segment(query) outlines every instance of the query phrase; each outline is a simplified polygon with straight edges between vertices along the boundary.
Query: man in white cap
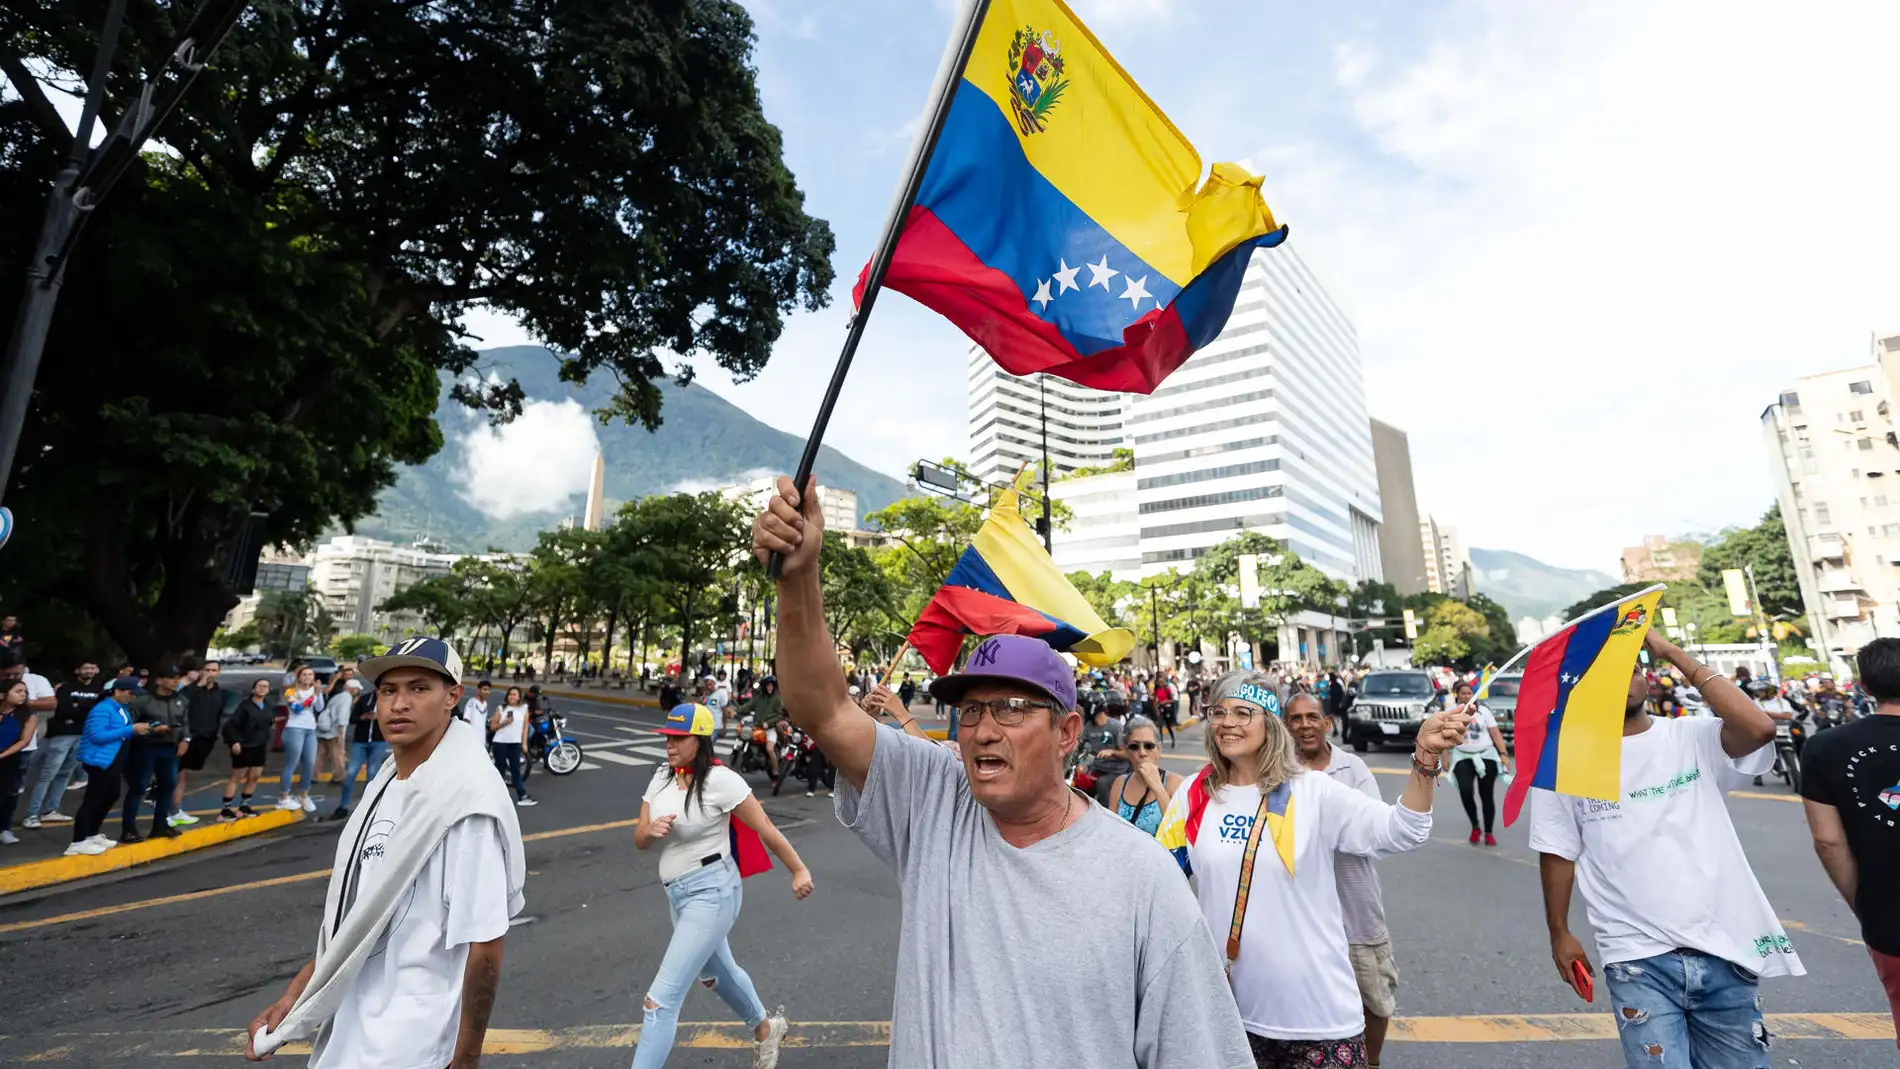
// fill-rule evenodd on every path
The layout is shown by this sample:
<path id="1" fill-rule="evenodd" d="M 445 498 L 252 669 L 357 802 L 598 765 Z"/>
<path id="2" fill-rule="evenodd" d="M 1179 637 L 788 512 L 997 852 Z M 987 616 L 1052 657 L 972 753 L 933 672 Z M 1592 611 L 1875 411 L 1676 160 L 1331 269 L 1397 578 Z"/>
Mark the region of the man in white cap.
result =
<path id="1" fill-rule="evenodd" d="M 443 640 L 415 637 L 362 664 L 361 674 L 376 690 L 376 721 L 393 754 L 365 788 L 363 805 L 351 814 L 340 837 L 314 959 L 300 970 L 282 996 L 251 1023 L 247 1058 L 262 1061 L 286 1043 L 315 1033 L 312 1069 L 477 1067 L 499 983 L 503 935 L 524 904 L 525 863 L 515 808 L 487 759 L 481 729 L 453 716 L 462 694 L 460 658 Z"/>

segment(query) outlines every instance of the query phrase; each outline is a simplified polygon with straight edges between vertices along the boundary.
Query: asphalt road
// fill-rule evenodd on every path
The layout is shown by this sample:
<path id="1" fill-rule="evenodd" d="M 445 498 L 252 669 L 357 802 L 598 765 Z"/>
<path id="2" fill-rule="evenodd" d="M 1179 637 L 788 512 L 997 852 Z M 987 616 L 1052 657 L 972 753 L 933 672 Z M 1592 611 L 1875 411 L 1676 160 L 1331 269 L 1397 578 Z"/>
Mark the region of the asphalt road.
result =
<path id="1" fill-rule="evenodd" d="M 0 1064 L 164 1065 L 185 1068 L 237 1064 L 241 1030 L 310 954 L 334 843 L 334 825 L 313 824 L 110 879 L 0 900 L 0 976 L 8 981 Z M 653 857 L 633 850 L 630 825 L 656 752 L 655 711 L 563 700 L 589 756 L 583 770 L 563 779 L 538 773 L 529 784 L 543 805 L 520 812 L 530 867 L 527 913 L 506 942 L 502 996 L 494 1017 L 489 1065 L 563 1068 L 626 1065 L 643 990 L 666 945 L 669 926 Z M 1493 851 L 1469 846 L 1455 792 L 1441 792 L 1433 841 L 1423 850 L 1380 865 L 1401 972 L 1400 1010 L 1422 1040 L 1389 1044 L 1384 1065 L 1444 1069 L 1621 1065 L 1613 1040 L 1563 1038 L 1613 1029 L 1602 1003 L 1585 1007 L 1558 981 L 1547 956 L 1535 865 L 1520 822 Z M 828 800 L 807 798 L 789 792 L 763 801 L 816 873 L 817 893 L 797 903 L 780 871 L 751 880 L 732 944 L 768 1003 L 783 1004 L 796 1025 L 782 1064 L 789 1069 L 851 1069 L 884 1065 L 899 908 L 894 879 L 833 817 Z M 1883 1005 L 1853 922 L 1811 857 L 1801 816 L 1785 787 L 1775 784 L 1730 801 L 1750 856 L 1810 972 L 1806 978 L 1766 982 L 1763 999 L 1788 1032 L 1814 1034 L 1843 1024 L 1869 1035 L 1886 1026 Z M 682 1016 L 709 1027 L 683 1029 L 671 1065 L 735 1067 L 750 1064 L 742 1038 L 715 995 L 695 989 Z M 1789 1038 L 1777 1043 L 1774 1064 L 1860 1069 L 1897 1064 L 1893 1039 Z M 1197 732 L 1171 757 L 1182 772 L 1193 769 Z M 1374 766 L 1400 772 L 1402 754 L 1373 755 Z M 1381 774 L 1390 798 L 1403 780 Z"/>

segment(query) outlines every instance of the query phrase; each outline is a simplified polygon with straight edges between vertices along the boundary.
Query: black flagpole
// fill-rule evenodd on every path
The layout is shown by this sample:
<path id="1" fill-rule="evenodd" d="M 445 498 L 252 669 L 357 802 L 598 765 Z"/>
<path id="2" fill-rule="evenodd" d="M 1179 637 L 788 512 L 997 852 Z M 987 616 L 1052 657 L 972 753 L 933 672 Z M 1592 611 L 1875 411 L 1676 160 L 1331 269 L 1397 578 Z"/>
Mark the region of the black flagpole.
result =
<path id="1" fill-rule="evenodd" d="M 813 470 L 828 425 L 871 312 L 893 260 L 897 244 L 921 186 L 960 80 L 973 51 L 991 0 L 973 0 L 959 40 L 954 38 L 938 73 L 928 119 L 913 150 L 910 169 L 892 207 L 878 251 L 872 261 L 861 296 L 794 477 L 794 485 L 802 495 Z M 768 566 L 768 576 L 777 578 L 781 559 L 775 554 Z"/>

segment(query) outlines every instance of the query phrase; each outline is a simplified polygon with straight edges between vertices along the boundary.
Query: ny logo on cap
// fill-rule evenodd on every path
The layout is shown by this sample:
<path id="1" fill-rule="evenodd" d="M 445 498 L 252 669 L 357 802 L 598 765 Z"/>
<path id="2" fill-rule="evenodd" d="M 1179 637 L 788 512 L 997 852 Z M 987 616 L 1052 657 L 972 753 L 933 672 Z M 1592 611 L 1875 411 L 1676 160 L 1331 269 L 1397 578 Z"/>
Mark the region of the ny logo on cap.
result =
<path id="1" fill-rule="evenodd" d="M 970 667 L 974 668 L 990 666 L 994 664 L 1001 650 L 1002 645 L 998 639 L 991 638 L 980 645 L 974 652 L 970 660 Z"/>

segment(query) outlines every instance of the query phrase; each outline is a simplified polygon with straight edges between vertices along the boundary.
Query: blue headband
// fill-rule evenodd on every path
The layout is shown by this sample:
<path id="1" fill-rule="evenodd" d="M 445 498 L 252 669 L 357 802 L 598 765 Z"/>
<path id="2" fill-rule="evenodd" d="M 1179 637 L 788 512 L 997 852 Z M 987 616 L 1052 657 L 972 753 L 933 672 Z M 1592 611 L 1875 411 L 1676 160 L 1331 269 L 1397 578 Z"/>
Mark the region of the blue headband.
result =
<path id="1" fill-rule="evenodd" d="M 1253 704 L 1270 713 L 1277 716 L 1281 713 L 1280 702 L 1272 690 L 1264 686 L 1249 682 L 1242 682 L 1228 693 L 1222 695 L 1221 699 L 1232 698 Z"/>

